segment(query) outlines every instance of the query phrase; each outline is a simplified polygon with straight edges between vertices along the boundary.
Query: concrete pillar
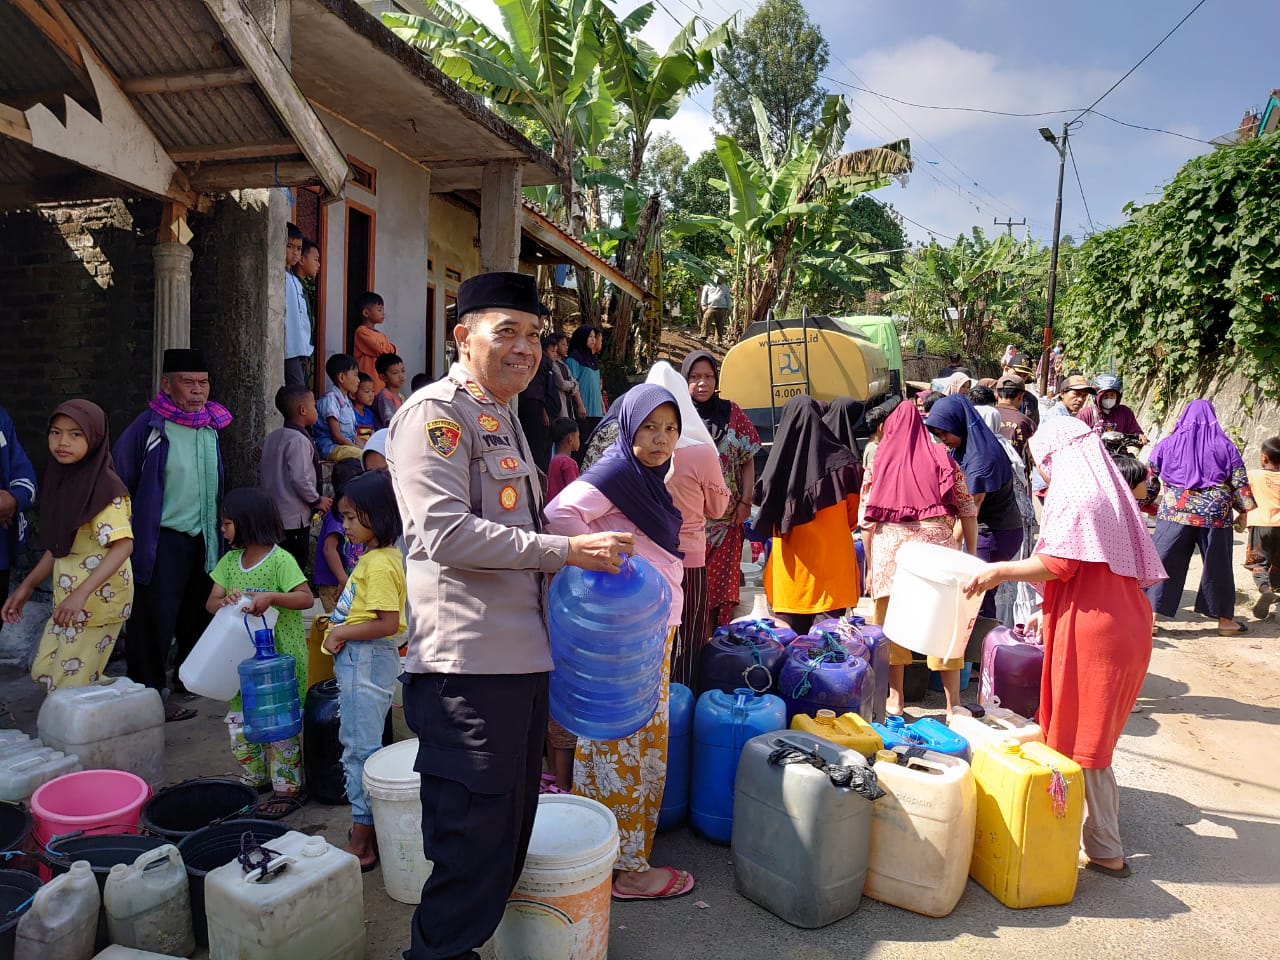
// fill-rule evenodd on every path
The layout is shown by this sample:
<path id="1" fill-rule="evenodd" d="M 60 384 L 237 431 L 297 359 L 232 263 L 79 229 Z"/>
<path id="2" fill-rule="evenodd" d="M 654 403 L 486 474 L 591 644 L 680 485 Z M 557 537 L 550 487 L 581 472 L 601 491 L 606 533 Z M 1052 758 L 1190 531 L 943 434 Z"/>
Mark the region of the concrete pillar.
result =
<path id="1" fill-rule="evenodd" d="M 522 214 L 521 173 L 518 164 L 513 161 L 500 161 L 484 165 L 483 169 L 480 220 L 481 272 L 517 270 L 519 258 Z"/>
<path id="2" fill-rule="evenodd" d="M 211 251 L 215 264 L 210 275 L 202 274 L 201 296 L 214 297 L 217 309 L 203 312 L 193 338 L 209 357 L 212 397 L 227 406 L 235 420 L 220 436 L 229 487 L 257 484 L 258 451 L 266 434 L 282 422 L 274 406 L 275 391 L 283 384 L 284 340 L 284 251 L 289 204 L 281 188 L 239 190 L 218 202 L 212 225 Z"/>
<path id="3" fill-rule="evenodd" d="M 186 348 L 191 346 L 191 265 L 194 252 L 186 244 L 175 242 L 160 242 L 153 247 L 155 297 L 154 310 L 153 373 L 152 386 L 158 388 L 164 350 L 171 348 Z"/>

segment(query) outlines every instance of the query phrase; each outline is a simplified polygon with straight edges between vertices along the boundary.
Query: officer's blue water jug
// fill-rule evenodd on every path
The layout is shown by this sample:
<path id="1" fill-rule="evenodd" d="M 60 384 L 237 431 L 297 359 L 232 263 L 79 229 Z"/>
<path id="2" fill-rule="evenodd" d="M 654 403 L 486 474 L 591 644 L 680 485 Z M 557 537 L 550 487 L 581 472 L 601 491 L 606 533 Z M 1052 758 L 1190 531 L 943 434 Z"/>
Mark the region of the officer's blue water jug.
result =
<path id="1" fill-rule="evenodd" d="M 827 619 L 814 624 L 811 632 L 818 634 L 826 630 L 833 630 L 843 637 L 859 640 L 869 648 L 871 653 L 869 661 L 874 675 L 875 691 L 872 706 L 872 719 L 878 722 L 885 720 L 890 666 L 890 643 L 881 628 L 856 615 L 851 615 L 838 619 Z"/>
<path id="2" fill-rule="evenodd" d="M 672 591 L 657 569 L 641 556 L 624 556 L 619 573 L 613 574 L 566 567 L 554 578 L 549 593 L 549 632 L 554 669 L 549 680 L 550 715 L 569 732 L 586 739 L 613 740 L 624 738 L 643 727 L 651 719 L 659 700 Z"/>
<path id="3" fill-rule="evenodd" d="M 759 695 L 747 688 L 740 688 L 731 694 L 716 690 L 707 691 L 698 698 L 694 716 L 693 757 L 689 811 L 690 824 L 699 833 L 715 842 L 726 844 L 731 842 L 735 781 L 741 752 L 746 742 L 755 736 L 784 729 L 787 721 L 785 705 L 779 697 L 769 694 Z"/>
<path id="4" fill-rule="evenodd" d="M 677 827 L 684 823 L 688 813 L 693 720 L 695 701 L 692 691 L 685 685 L 671 682 L 669 689 L 669 724 L 666 779 L 658 823 L 658 830 L 665 830 Z"/>
<path id="5" fill-rule="evenodd" d="M 255 656 L 240 663 L 238 669 L 243 705 L 245 739 L 252 743 L 268 743 L 290 738 L 298 734 L 302 727 L 301 703 L 298 690 L 295 657 L 276 653 L 273 632 L 267 626 L 255 631 L 249 628 L 247 613 L 244 624 L 254 640 Z"/>
<path id="6" fill-rule="evenodd" d="M 798 714 L 815 716 L 820 709 L 831 709 L 838 716 L 847 713 L 857 713 L 869 720 L 874 693 L 870 666 L 867 660 L 850 652 L 833 634 L 827 633 L 820 636 L 801 636 L 788 647 L 788 657 L 779 674 L 779 692 L 786 704 L 788 719 Z"/>
<path id="7" fill-rule="evenodd" d="M 759 693 L 774 691 L 779 670 L 786 657 L 786 648 L 769 620 L 744 620 L 716 628 L 700 654 L 698 678 L 699 694 L 713 689 L 729 693 L 740 687 L 747 687 Z"/>
<path id="8" fill-rule="evenodd" d="M 910 724 L 906 723 L 903 717 L 889 716 L 884 722 L 872 724 L 884 741 L 887 749 L 896 746 L 915 746 L 939 753 L 964 759 L 968 749 L 968 740 L 951 730 L 943 723 L 931 717 L 922 718 Z"/>

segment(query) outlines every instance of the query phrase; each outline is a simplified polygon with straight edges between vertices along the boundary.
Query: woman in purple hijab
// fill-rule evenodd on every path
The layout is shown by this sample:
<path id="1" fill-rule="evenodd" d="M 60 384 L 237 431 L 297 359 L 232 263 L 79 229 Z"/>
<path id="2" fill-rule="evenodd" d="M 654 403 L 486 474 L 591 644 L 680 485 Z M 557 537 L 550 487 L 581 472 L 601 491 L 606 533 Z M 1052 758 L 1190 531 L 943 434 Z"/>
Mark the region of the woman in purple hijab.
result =
<path id="1" fill-rule="evenodd" d="M 1147 588 L 1157 618 L 1172 619 L 1177 613 L 1191 557 L 1197 549 L 1204 563 L 1194 610 L 1201 615 L 1217 619 L 1219 636 L 1230 636 L 1246 632 L 1246 626 L 1234 619 L 1235 594 L 1232 558 L 1234 513 L 1241 519 L 1255 504 L 1240 451 L 1222 429 L 1211 402 L 1198 398 L 1187 405 L 1170 435 L 1154 445 L 1149 463 L 1163 484 L 1154 537 L 1155 546 L 1169 578 Z"/>

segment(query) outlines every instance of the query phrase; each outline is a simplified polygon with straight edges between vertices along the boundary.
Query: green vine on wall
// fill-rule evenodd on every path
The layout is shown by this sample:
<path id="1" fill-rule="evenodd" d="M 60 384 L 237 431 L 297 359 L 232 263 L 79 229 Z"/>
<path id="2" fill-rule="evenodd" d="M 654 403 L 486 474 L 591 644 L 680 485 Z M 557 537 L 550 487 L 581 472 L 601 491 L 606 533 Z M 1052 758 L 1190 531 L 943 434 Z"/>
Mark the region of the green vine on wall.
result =
<path id="1" fill-rule="evenodd" d="M 1186 163 L 1155 203 L 1140 207 L 1127 205 L 1128 222 L 1088 238 L 1077 254 L 1073 281 L 1061 301 L 1060 311 L 1075 354 L 1097 363 L 1115 355 L 1117 364 L 1132 381 L 1154 380 L 1159 393 L 1167 396 L 1174 381 L 1198 377 L 1202 364 L 1229 362 L 1267 391 L 1280 391 L 1280 185 L 1280 133 L 1216 150 Z"/>

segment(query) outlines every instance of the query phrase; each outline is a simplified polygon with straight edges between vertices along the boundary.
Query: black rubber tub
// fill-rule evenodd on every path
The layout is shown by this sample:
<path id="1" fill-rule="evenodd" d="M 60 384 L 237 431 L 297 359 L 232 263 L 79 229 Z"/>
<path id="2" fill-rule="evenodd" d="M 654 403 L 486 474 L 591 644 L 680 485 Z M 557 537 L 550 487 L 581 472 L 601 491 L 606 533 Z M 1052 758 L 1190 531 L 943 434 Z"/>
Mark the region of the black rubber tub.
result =
<path id="1" fill-rule="evenodd" d="M 188 873 L 190 901 L 196 940 L 200 946 L 208 946 L 208 932 L 204 890 L 205 877 L 209 871 L 236 860 L 244 845 L 249 847 L 268 843 L 284 835 L 290 827 L 275 821 L 254 819 L 235 819 L 222 822 L 196 831 L 186 837 L 177 845 Z"/>
<path id="2" fill-rule="evenodd" d="M 42 884 L 39 878 L 27 872 L 0 868 L 0 960 L 13 960 L 15 951 L 16 927 L 21 916 L 30 907 L 30 899 Z"/>
<path id="3" fill-rule="evenodd" d="M 257 810 L 258 794 L 253 787 L 228 779 L 198 778 L 161 789 L 142 807 L 141 824 L 146 831 L 166 838 L 175 844 L 190 834 L 210 825 L 234 818 L 252 817 Z"/>
<path id="4" fill-rule="evenodd" d="M 8 802 L 0 802 L 0 851 L 10 854 L 21 851 L 21 855 L 10 855 L 5 858 L 4 866 L 9 869 L 19 870 L 30 873 L 35 873 L 38 867 L 38 862 L 32 855 L 33 848 L 31 838 L 32 818 L 26 806 L 22 803 Z"/>

